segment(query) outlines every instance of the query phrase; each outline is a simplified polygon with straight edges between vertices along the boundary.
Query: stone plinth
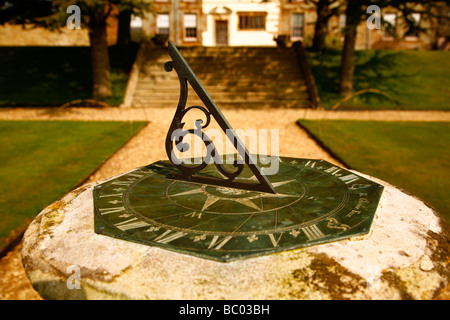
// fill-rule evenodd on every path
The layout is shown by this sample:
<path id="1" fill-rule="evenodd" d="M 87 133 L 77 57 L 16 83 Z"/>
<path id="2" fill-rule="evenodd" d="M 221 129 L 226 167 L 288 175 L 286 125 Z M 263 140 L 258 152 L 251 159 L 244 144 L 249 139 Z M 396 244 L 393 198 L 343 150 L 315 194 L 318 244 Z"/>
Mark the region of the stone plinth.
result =
<path id="1" fill-rule="evenodd" d="M 370 233 L 363 237 L 227 263 L 212 261 L 103 236 L 94 232 L 93 203 L 93 183 L 85 185 L 73 191 L 41 212 L 31 224 L 24 237 L 22 256 L 26 272 L 33 286 L 44 298 L 51 299 L 410 299 L 433 299 L 447 287 L 450 278 L 448 225 L 431 209 L 419 200 L 382 181 L 369 177 L 385 187 Z M 79 290 L 75 285 L 78 274 L 80 281 Z"/>

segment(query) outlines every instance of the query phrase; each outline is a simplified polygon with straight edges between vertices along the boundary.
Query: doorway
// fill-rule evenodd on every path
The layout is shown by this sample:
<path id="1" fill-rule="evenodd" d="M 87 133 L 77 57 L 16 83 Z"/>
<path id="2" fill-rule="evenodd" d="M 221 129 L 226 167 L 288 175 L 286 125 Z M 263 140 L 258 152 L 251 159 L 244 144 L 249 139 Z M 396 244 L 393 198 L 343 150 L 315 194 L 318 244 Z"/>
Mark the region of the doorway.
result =
<path id="1" fill-rule="evenodd" d="M 226 20 L 217 20 L 215 21 L 216 31 L 216 45 L 219 46 L 227 46 L 228 44 L 228 21 Z"/>

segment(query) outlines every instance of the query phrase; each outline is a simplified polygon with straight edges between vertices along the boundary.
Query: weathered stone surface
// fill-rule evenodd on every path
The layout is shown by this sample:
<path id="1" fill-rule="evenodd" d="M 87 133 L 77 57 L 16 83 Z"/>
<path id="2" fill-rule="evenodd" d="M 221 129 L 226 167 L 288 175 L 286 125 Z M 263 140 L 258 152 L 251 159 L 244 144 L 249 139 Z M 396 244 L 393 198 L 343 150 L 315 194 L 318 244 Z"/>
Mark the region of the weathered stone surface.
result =
<path id="1" fill-rule="evenodd" d="M 450 257 L 448 226 L 435 212 L 419 200 L 382 181 L 369 177 L 386 187 L 384 191 L 370 234 L 361 238 L 347 240 L 228 263 L 216 262 L 99 235 L 94 232 L 92 189 L 96 183 L 88 184 L 73 191 L 41 212 L 28 228 L 24 238 L 22 256 L 25 269 L 33 286 L 44 298 L 51 299 L 412 299 L 433 299 L 448 286 L 450 277 L 449 261 Z M 81 289 L 68 289 L 73 273 L 72 265 L 80 269 Z"/>

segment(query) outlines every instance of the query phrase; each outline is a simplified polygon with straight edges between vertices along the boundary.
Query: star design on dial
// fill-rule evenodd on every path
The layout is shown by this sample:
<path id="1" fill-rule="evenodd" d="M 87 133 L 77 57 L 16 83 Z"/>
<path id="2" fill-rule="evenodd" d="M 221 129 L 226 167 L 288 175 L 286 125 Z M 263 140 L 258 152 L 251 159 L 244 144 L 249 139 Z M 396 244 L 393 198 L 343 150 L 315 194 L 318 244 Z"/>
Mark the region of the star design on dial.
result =
<path id="1" fill-rule="evenodd" d="M 160 161 L 146 167 L 142 167 L 94 187 L 94 209 L 95 231 L 100 234 L 218 261 L 226 262 L 343 239 L 368 233 L 383 189 L 380 185 L 361 176 L 322 160 L 290 158 L 280 158 L 279 173 L 268 178 L 276 191 L 275 194 L 168 179 L 167 175 L 176 169 L 167 161 Z M 244 169 L 242 178 L 251 181 L 256 179 L 251 172 Z M 221 174 L 212 166 L 205 173 L 216 177 Z"/>
<path id="2" fill-rule="evenodd" d="M 253 192 L 244 190 L 236 189 L 225 187 L 214 187 L 218 193 L 221 193 L 225 196 L 216 195 L 212 194 L 207 191 L 207 185 L 202 185 L 195 189 L 171 195 L 170 198 L 181 196 L 187 196 L 199 194 L 202 194 L 206 196 L 204 203 L 200 211 L 207 211 L 211 206 L 215 204 L 219 201 L 233 201 L 241 204 L 250 208 L 258 211 L 262 211 L 262 208 L 258 205 L 258 201 L 252 201 L 254 200 L 258 200 L 262 198 L 276 198 L 297 197 L 297 195 L 285 194 L 281 193 L 273 194 L 269 193 Z M 296 180 L 288 180 L 277 182 L 272 184 L 275 188 L 282 185 L 295 181 Z M 237 195 L 239 196 L 244 195 L 249 195 L 244 197 L 231 197 Z"/>

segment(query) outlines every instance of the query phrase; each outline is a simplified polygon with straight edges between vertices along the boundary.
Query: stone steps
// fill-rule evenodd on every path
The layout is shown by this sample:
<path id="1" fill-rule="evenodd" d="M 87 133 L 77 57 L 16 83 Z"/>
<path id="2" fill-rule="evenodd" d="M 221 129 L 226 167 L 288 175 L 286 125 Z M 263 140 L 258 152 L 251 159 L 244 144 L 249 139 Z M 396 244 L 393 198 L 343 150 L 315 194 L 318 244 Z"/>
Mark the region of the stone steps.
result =
<path id="1" fill-rule="evenodd" d="M 243 107 L 307 107 L 311 104 L 305 81 L 292 49 L 243 47 L 227 47 L 223 48 L 203 47 L 191 47 L 189 48 L 179 48 L 181 53 L 205 88 L 218 106 Z M 132 106 L 141 107 L 176 107 L 179 99 L 179 82 L 176 72 L 164 72 L 164 64 L 171 60 L 166 51 L 162 49 L 149 48 L 145 53 L 145 60 L 141 65 L 137 83 L 133 95 Z M 204 105 L 190 87 L 188 104 Z"/>
<path id="2" fill-rule="evenodd" d="M 254 102 L 229 100 L 227 101 L 214 100 L 216 104 L 219 108 L 278 108 L 282 107 L 289 108 L 303 108 L 309 105 L 309 99 L 307 100 L 287 100 L 285 101 L 275 100 Z M 174 111 L 178 103 L 178 99 L 176 100 L 164 100 L 166 101 L 150 99 L 152 100 L 144 100 L 142 99 L 132 105 L 135 107 L 150 107 L 154 108 L 157 107 L 166 108 L 173 107 Z M 200 101 L 189 101 L 189 106 L 198 105 L 203 106 L 203 103 Z"/>
<path id="3" fill-rule="evenodd" d="M 273 80 L 266 84 L 260 82 L 256 83 L 254 81 L 246 80 L 247 81 L 242 80 L 238 81 L 230 80 L 218 80 L 214 82 L 209 81 L 207 85 L 203 85 L 209 90 L 214 91 L 229 91 L 238 92 L 245 91 L 259 91 L 262 89 L 266 89 L 268 85 L 272 84 Z M 138 87 L 147 90 L 168 91 L 179 92 L 179 88 L 175 87 L 179 80 L 166 80 L 162 81 L 148 80 L 141 80 Z M 306 89 L 306 85 L 304 81 L 299 81 L 295 82 L 289 82 L 290 86 L 287 86 L 282 88 L 278 88 L 279 91 L 291 91 L 302 90 Z"/>
<path id="4" fill-rule="evenodd" d="M 245 77 L 233 78 L 225 79 L 216 75 L 212 76 L 206 76 L 198 79 L 204 85 L 216 86 L 220 85 L 225 86 L 253 86 L 274 87 L 275 89 L 293 86 L 294 87 L 305 83 L 304 79 L 299 79 L 298 77 L 282 75 L 270 77 L 256 78 L 258 79 Z M 169 77 L 162 74 L 158 75 L 141 75 L 139 84 L 151 85 L 155 83 L 162 86 L 166 85 L 175 86 L 179 83 L 178 77 Z M 277 86 L 276 87 L 274 81 L 276 81 Z"/>
<path id="5" fill-rule="evenodd" d="M 216 93 L 208 92 L 214 101 L 225 100 L 234 100 L 238 101 L 242 100 L 252 102 L 263 102 L 267 100 L 294 100 L 299 99 L 306 100 L 309 96 L 306 94 L 291 93 L 285 94 L 267 94 L 259 92 L 248 92 L 244 93 L 224 92 Z M 141 99 L 170 100 L 178 100 L 179 95 L 176 93 L 152 92 L 144 92 L 139 94 Z"/>

